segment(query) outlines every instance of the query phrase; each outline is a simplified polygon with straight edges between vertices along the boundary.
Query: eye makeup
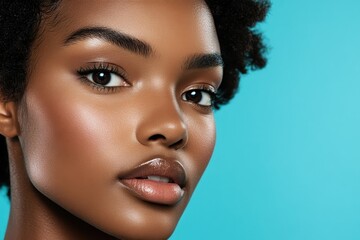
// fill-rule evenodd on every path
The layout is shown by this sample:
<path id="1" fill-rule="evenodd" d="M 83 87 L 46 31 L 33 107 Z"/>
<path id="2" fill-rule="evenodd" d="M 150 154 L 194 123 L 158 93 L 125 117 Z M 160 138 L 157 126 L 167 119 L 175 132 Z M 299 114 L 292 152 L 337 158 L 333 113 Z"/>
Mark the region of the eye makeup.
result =
<path id="1" fill-rule="evenodd" d="M 216 97 L 216 92 L 214 88 L 208 85 L 202 84 L 204 85 L 199 85 L 192 87 L 184 92 L 182 95 L 182 100 L 190 102 L 197 105 L 198 107 L 209 110 L 213 107 L 213 102 L 215 101 Z"/>
<path id="2" fill-rule="evenodd" d="M 95 90 L 99 92 L 104 94 L 111 93 L 118 91 L 122 87 L 126 87 L 130 86 L 127 80 L 125 71 L 121 68 L 113 64 L 105 62 L 93 62 L 89 64 L 92 64 L 85 67 L 81 67 L 77 72 L 79 79 L 82 82 L 91 87 Z"/>

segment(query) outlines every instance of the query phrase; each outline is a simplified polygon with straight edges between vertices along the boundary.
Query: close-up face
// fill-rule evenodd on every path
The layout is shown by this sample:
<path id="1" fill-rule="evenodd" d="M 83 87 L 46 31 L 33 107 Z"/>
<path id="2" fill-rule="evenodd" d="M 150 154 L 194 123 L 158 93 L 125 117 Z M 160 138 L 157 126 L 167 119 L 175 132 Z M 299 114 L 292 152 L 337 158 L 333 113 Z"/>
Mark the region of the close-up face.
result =
<path id="1" fill-rule="evenodd" d="M 63 0 L 54 12 L 42 21 L 39 33 L 33 45 L 28 67 L 29 71 L 25 93 L 18 106 L 20 129 L 19 138 L 23 152 L 27 175 L 32 185 L 43 195 L 73 215 L 98 229 L 115 237 L 124 239 L 167 238 L 173 231 L 210 159 L 215 143 L 215 128 L 211 102 L 222 80 L 222 64 L 219 45 L 211 14 L 203 1 L 187 0 L 155 0 L 77 1 Z"/>

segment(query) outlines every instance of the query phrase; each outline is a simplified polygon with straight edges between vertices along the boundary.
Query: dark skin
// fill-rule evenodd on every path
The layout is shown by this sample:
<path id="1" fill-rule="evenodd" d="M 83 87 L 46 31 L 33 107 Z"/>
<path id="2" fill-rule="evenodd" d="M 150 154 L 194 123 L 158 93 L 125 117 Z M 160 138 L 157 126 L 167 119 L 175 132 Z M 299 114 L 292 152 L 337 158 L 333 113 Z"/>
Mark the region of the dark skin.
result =
<path id="1" fill-rule="evenodd" d="M 211 103 L 211 96 L 221 84 L 222 72 L 220 49 L 211 14 L 204 2 L 192 0 L 118 1 L 85 1 L 63 1 L 54 14 L 41 23 L 41 33 L 35 41 L 30 60 L 27 87 L 21 102 L 2 102 L 0 106 L 0 132 L 8 139 L 12 195 L 10 218 L 5 239 L 166 239 L 171 235 L 211 157 L 215 142 L 215 127 Z M 175 183 L 155 184 L 147 182 L 128 186 L 123 180 L 127 174 L 140 165 L 158 158 L 171 165 L 175 162 L 182 167 L 186 176 L 184 185 Z M 133 45 L 140 42 L 142 47 L 131 48 L 118 38 L 130 40 Z M 140 195 L 134 185 L 146 188 Z"/>

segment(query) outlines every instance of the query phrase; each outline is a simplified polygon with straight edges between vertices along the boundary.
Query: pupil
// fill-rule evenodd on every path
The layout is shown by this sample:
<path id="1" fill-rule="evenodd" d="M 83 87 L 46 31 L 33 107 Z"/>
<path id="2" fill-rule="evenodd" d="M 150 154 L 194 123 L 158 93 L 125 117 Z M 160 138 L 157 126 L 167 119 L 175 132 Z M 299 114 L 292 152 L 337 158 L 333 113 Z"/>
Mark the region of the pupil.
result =
<path id="1" fill-rule="evenodd" d="M 197 103 L 201 101 L 202 97 L 201 93 L 197 91 L 193 90 L 194 91 L 190 91 L 186 93 L 186 98 L 190 101 Z"/>
<path id="2" fill-rule="evenodd" d="M 94 72 L 93 75 L 93 81 L 98 84 L 105 85 L 109 83 L 111 79 L 111 74 L 107 72 L 103 72 L 99 71 L 98 72 Z"/>

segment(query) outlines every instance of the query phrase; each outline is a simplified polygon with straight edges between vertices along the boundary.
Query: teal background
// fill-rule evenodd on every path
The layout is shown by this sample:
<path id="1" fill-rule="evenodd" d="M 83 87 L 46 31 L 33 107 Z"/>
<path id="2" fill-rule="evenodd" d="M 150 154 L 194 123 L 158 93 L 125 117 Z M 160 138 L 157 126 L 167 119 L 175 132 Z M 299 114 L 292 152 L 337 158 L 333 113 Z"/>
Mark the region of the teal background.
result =
<path id="1" fill-rule="evenodd" d="M 360 60 L 360 0 L 320 0 L 316 1 L 274 0 L 273 6 L 265 24 L 261 25 L 271 49 L 269 53 L 269 63 L 266 69 L 250 74 L 242 79 L 240 92 L 233 101 L 216 113 L 218 128 L 217 146 L 212 160 L 171 240 L 184 239 L 230 239 L 253 240 L 319 240 L 360 239 L 360 106 Z M 0 197 L 0 240 L 4 233 L 9 205 L 5 197 Z M 0 194 L 4 196 L 4 190 Z"/>

